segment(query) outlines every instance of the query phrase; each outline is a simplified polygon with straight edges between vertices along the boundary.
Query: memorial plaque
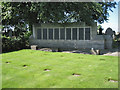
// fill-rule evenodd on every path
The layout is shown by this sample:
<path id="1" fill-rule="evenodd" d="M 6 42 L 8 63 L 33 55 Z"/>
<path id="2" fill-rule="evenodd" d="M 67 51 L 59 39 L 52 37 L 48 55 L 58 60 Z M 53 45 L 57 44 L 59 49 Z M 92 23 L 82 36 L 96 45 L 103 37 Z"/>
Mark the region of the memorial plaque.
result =
<path id="1" fill-rule="evenodd" d="M 59 28 L 55 28 L 54 31 L 54 38 L 55 40 L 59 40 Z"/>
<path id="2" fill-rule="evenodd" d="M 90 40 L 90 28 L 85 28 L 85 40 Z"/>
<path id="3" fill-rule="evenodd" d="M 41 39 L 41 29 L 38 29 L 37 32 L 37 39 Z"/>
<path id="4" fill-rule="evenodd" d="M 66 40 L 71 40 L 71 28 L 66 28 Z"/>
<path id="5" fill-rule="evenodd" d="M 60 28 L 60 38 L 61 40 L 65 40 L 65 29 L 64 28 Z"/>
<path id="6" fill-rule="evenodd" d="M 45 28 L 43 28 L 43 39 L 46 40 L 47 40 L 47 29 Z"/>
<path id="7" fill-rule="evenodd" d="M 84 28 L 79 28 L 79 40 L 84 40 Z"/>
<path id="8" fill-rule="evenodd" d="M 77 40 L 77 28 L 72 28 L 72 40 Z"/>
<path id="9" fill-rule="evenodd" d="M 49 33 L 49 39 L 52 40 L 53 40 L 53 29 L 52 28 L 50 29 L 51 28 L 48 29 Z"/>

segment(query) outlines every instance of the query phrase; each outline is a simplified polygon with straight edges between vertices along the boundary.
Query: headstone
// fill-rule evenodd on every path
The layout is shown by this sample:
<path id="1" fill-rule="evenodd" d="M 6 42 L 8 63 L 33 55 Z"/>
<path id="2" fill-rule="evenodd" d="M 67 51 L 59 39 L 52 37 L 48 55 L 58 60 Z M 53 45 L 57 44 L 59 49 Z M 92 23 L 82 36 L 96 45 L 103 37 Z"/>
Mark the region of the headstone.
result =
<path id="1" fill-rule="evenodd" d="M 105 33 L 106 35 L 110 35 L 113 36 L 114 33 L 112 29 L 111 28 L 107 28 L 106 32 Z"/>

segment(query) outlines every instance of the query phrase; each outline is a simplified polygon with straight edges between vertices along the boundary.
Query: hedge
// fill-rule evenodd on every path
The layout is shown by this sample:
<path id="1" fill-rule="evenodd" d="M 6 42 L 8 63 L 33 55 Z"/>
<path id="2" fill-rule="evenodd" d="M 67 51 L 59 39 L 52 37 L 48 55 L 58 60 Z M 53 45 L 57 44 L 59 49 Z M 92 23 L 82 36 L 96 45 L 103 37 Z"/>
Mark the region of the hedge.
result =
<path id="1" fill-rule="evenodd" d="M 29 48 L 29 40 L 28 40 L 31 34 L 31 32 L 27 31 L 29 32 L 23 32 L 23 34 L 18 36 L 19 37 L 14 36 L 10 37 L 2 36 L 2 52 L 6 52 L 18 50 L 26 48 Z"/>

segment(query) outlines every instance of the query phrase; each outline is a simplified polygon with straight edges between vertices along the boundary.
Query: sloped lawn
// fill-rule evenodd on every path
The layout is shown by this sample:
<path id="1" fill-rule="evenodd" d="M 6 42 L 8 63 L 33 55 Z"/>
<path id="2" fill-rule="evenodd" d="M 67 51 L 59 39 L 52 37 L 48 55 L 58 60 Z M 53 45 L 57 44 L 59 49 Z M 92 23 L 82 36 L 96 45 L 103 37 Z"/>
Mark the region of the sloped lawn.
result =
<path id="1" fill-rule="evenodd" d="M 19 51 L 18 51 L 7 53 L 2 54 L 2 87 L 5 88 L 117 88 L 118 86 L 118 57 L 112 56 L 104 56 L 92 55 L 88 55 L 72 53 L 51 52 L 38 51 L 34 50 L 21 50 Z"/>

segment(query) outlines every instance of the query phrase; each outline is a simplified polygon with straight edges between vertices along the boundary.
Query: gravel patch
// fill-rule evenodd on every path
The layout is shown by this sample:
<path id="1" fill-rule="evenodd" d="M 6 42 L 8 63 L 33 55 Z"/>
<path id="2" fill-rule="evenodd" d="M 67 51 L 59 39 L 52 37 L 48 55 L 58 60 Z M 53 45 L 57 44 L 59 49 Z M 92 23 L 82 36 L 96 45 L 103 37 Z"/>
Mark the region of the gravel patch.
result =
<path id="1" fill-rule="evenodd" d="M 120 50 L 117 48 L 113 48 L 115 49 L 108 49 L 100 50 L 100 55 L 114 56 L 120 56 Z M 77 50 L 64 50 L 60 52 L 65 53 L 72 53 L 85 54 L 90 54 L 88 55 L 92 54 L 91 49 L 81 49 Z M 55 49 L 56 51 L 55 52 L 58 52 L 57 49 L 45 48 L 40 48 L 42 49 L 37 49 L 41 51 L 46 51 L 53 52 Z"/>

